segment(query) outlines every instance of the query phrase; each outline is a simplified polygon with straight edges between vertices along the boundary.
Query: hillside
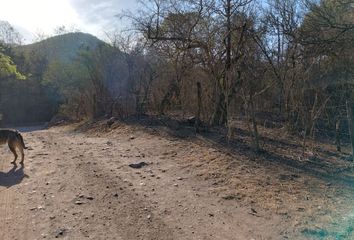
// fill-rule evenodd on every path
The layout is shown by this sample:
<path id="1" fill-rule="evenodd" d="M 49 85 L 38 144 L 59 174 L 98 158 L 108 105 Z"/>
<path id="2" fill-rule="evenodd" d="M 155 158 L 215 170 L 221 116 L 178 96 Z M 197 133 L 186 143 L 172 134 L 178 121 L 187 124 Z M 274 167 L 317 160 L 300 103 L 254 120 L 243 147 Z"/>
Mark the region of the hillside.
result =
<path id="1" fill-rule="evenodd" d="M 43 77 L 52 63 L 60 62 L 64 65 L 71 65 L 72 61 L 76 58 L 81 50 L 88 50 L 93 52 L 98 46 L 103 46 L 110 52 L 110 46 L 97 38 L 89 34 L 77 32 L 78 33 L 71 33 L 55 36 L 39 42 L 27 45 L 19 46 L 14 48 L 14 61 L 20 71 L 24 73 L 28 78 L 24 81 L 9 81 L 3 84 L 4 91 L 0 92 L 0 112 L 4 115 L 2 124 L 18 124 L 49 121 L 57 112 L 61 99 L 60 93 L 55 90 L 52 86 L 43 84 Z M 64 77 L 58 73 L 59 79 L 64 82 Z M 79 75 L 74 77 L 79 80 Z"/>
<path id="2" fill-rule="evenodd" d="M 100 45 L 108 45 L 94 36 L 86 33 L 78 32 L 73 33 L 69 33 L 52 37 L 36 43 L 31 44 L 18 47 L 17 50 L 21 52 L 22 51 L 26 54 L 31 54 L 31 52 L 38 52 L 47 57 L 48 62 L 57 61 L 61 61 L 65 63 L 74 59 L 77 55 L 80 50 L 85 49 L 92 50 L 96 49 Z"/>

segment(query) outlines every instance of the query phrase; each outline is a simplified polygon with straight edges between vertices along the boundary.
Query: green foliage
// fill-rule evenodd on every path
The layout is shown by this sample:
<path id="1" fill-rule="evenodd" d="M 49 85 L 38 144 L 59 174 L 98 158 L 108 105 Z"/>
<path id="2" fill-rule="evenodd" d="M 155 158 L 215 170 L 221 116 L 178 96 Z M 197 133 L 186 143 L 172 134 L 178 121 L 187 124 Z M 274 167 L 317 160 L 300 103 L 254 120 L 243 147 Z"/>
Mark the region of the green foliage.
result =
<path id="1" fill-rule="evenodd" d="M 63 113 L 74 118 L 88 117 L 105 114 L 106 110 L 104 105 L 110 98 L 109 86 L 112 86 L 112 82 L 118 82 L 117 77 L 121 68 L 117 59 L 120 52 L 115 50 L 106 44 L 100 44 L 97 48 L 93 49 L 83 47 L 78 53 L 77 58 L 69 63 L 58 60 L 54 60 L 50 61 L 43 75 L 42 84 L 54 90 L 61 98 L 63 102 L 61 109 Z"/>
<path id="2" fill-rule="evenodd" d="M 50 63 L 45 72 L 43 78 L 42 84 L 58 90 L 61 95 L 66 98 L 79 94 L 87 87 L 88 83 L 87 84 L 88 75 L 87 71 L 79 62 L 75 62 L 71 64 L 62 63 L 58 61 L 53 61 L 55 62 Z"/>
<path id="3" fill-rule="evenodd" d="M 87 69 L 77 60 L 79 52 L 83 50 L 90 52 L 93 51 L 100 41 L 96 38 L 88 34 L 78 33 L 74 33 L 53 37 L 38 43 L 22 46 L 12 46 L 8 45 L 4 46 L 4 50 L 0 49 L 0 111 L 4 116 L 3 122 L 13 124 L 17 122 L 34 122 L 49 121 L 54 114 L 57 114 L 60 109 L 65 109 L 69 116 L 76 117 L 73 113 L 79 115 L 85 115 L 88 110 L 83 106 L 91 104 L 90 93 L 91 83 L 88 78 Z M 26 79 L 26 81 L 12 81 L 16 79 Z"/>
<path id="4" fill-rule="evenodd" d="M 24 75 L 17 71 L 17 68 L 10 57 L 0 52 L 0 80 L 2 79 L 6 79 L 12 77 L 13 77 L 19 80 L 23 80 L 27 78 Z"/>
<path id="5" fill-rule="evenodd" d="M 51 91 L 52 96 L 53 100 L 57 100 L 60 105 L 60 111 L 61 113 L 73 118 L 80 118 L 83 113 L 79 111 L 84 109 L 83 102 L 81 102 L 87 94 L 89 87 L 87 79 L 87 72 L 79 62 L 75 62 L 71 64 L 66 64 L 59 61 L 52 61 L 48 66 L 43 76 L 41 84 Z"/>
<path id="6" fill-rule="evenodd" d="M 20 46 L 16 50 L 30 57 L 34 54 L 43 56 L 47 59 L 48 63 L 58 61 L 63 63 L 70 64 L 77 58 L 79 52 L 83 50 L 94 50 L 102 41 L 91 35 L 78 32 L 76 33 L 71 33 L 60 35 L 53 37 L 49 38 L 45 40 L 28 45 Z"/>

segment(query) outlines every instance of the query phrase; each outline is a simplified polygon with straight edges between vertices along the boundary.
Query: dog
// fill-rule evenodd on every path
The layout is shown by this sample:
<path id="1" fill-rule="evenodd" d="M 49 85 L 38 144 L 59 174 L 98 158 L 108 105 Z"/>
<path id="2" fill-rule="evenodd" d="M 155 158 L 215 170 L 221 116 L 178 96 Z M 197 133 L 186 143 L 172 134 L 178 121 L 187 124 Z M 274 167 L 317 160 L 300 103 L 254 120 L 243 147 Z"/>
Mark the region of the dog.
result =
<path id="1" fill-rule="evenodd" d="M 21 133 L 16 130 L 10 129 L 0 129 L 0 145 L 6 144 L 7 143 L 11 151 L 14 155 L 14 161 L 10 162 L 13 164 L 16 164 L 16 159 L 17 161 L 18 155 L 16 149 L 20 150 L 21 156 L 21 160 L 20 164 L 23 165 L 25 156 L 24 153 L 24 149 L 28 149 L 26 147 L 22 136 Z"/>

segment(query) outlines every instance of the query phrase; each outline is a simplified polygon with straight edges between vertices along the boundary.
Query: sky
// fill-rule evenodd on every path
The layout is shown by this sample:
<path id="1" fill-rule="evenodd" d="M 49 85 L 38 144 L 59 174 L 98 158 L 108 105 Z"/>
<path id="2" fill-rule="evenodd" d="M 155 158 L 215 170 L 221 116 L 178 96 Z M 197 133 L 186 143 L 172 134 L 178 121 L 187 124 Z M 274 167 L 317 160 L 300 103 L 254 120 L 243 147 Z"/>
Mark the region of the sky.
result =
<path id="1" fill-rule="evenodd" d="M 122 28 L 123 23 L 114 15 L 120 14 L 122 10 L 133 10 L 136 6 L 136 0 L 0 0 L 0 20 L 7 21 L 19 31 L 25 37 L 25 43 L 30 43 L 36 34 L 53 34 L 54 29 L 60 26 L 64 26 L 68 29 L 76 28 L 83 32 L 90 33 L 100 38 L 104 38 L 104 32 Z"/>

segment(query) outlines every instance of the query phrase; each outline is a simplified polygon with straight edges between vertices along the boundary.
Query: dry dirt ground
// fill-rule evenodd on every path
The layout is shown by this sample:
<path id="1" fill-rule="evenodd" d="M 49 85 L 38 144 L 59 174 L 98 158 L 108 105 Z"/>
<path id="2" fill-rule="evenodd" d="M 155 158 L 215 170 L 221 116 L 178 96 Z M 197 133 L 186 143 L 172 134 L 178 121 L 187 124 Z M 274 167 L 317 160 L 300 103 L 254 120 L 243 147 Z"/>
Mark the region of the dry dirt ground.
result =
<path id="1" fill-rule="evenodd" d="M 0 240 L 65 239 L 75 239 L 170 240 L 214 239 L 221 240 L 310 239 L 354 239 L 353 187 L 351 164 L 336 155 L 330 155 L 331 150 L 321 151 L 328 155 L 297 156 L 296 149 L 291 143 L 273 144 L 274 150 L 259 155 L 250 153 L 246 147 L 232 150 L 226 146 L 219 144 L 213 137 L 206 135 L 183 138 L 173 135 L 159 127 L 149 127 L 116 122 L 110 128 L 103 123 L 98 127 L 73 131 L 77 126 L 55 127 L 43 130 L 29 129 L 23 133 L 28 149 L 24 167 L 11 165 L 12 156 L 6 146 L 0 149 Z M 134 169 L 128 165 L 142 162 L 148 164 Z M 242 139 L 234 143 L 241 147 Z M 271 149 L 264 143 L 263 149 Z M 296 152 L 289 152 L 291 147 Z"/>

